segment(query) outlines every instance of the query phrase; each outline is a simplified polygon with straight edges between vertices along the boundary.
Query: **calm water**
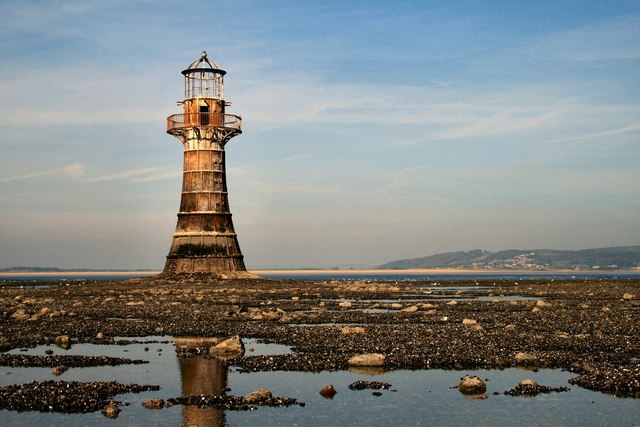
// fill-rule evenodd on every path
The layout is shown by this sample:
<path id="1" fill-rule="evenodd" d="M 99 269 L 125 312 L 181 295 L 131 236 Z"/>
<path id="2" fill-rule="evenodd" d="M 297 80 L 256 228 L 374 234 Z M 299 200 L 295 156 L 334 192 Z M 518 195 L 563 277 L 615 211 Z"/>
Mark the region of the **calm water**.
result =
<path id="1" fill-rule="evenodd" d="M 162 390 L 135 394 L 120 394 L 114 399 L 129 403 L 115 420 L 107 419 L 101 413 L 68 415 L 0 411 L 0 422 L 4 425 L 103 425 L 107 426 L 188 425 L 212 426 L 231 425 L 289 425 L 312 426 L 341 425 L 393 426 L 400 425 L 486 426 L 501 425 L 581 425 L 590 426 L 609 425 L 632 426 L 640 424 L 640 402 L 636 399 L 622 399 L 570 386 L 566 382 L 575 374 L 554 370 L 526 371 L 518 369 L 470 371 L 447 371 L 439 370 L 417 371 L 398 370 L 375 374 L 347 371 L 315 373 L 285 372 L 239 373 L 232 367 L 226 368 L 205 357 L 178 358 L 174 350 L 177 341 L 170 337 L 150 337 L 154 342 L 121 346 L 77 345 L 68 350 L 44 346 L 29 350 L 26 354 L 44 355 L 46 349 L 53 349 L 55 354 L 107 355 L 148 360 L 150 364 L 71 369 L 58 377 L 53 377 L 50 368 L 0 368 L 0 386 L 37 380 L 118 381 L 125 383 L 158 384 Z M 256 411 L 225 411 L 176 405 L 162 410 L 147 410 L 140 403 L 150 398 L 161 397 L 165 399 L 190 394 L 214 394 L 225 387 L 232 388 L 228 394 L 242 395 L 259 388 L 269 388 L 277 396 L 290 396 L 306 403 L 304 407 L 273 408 L 261 407 Z M 571 391 L 526 398 L 505 396 L 501 393 L 512 388 L 524 378 L 532 378 L 541 384 L 554 387 L 569 386 Z M 487 379 L 487 400 L 466 399 L 454 388 L 464 374 L 474 374 Z M 347 386 L 356 380 L 383 381 L 392 384 L 391 390 L 382 390 L 382 396 L 373 396 L 372 390 L 352 391 Z M 289 353 L 289 348 L 281 345 L 261 344 L 254 340 L 246 342 L 247 348 L 254 348 L 248 355 Z M 319 389 L 331 383 L 338 392 L 332 400 L 319 396 Z"/>

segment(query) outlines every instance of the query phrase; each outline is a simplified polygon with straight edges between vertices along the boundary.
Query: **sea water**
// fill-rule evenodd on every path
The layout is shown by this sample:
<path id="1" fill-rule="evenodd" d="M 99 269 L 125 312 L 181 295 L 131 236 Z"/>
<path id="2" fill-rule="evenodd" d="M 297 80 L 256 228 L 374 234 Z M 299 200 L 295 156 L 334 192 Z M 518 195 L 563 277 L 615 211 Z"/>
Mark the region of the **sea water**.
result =
<path id="1" fill-rule="evenodd" d="M 544 369 L 535 372 L 517 369 L 464 371 L 430 370 L 361 371 L 353 370 L 314 373 L 300 372 L 264 372 L 248 373 L 203 356 L 180 358 L 175 351 L 176 345 L 182 345 L 180 339 L 161 337 L 134 338 L 141 342 L 124 345 L 79 344 L 66 350 L 53 346 L 42 346 L 32 349 L 13 349 L 11 353 L 45 355 L 45 350 L 53 350 L 54 354 L 101 355 L 147 360 L 147 364 L 110 367 L 72 368 L 58 377 L 53 376 L 50 368 L 20 368 L 0 367 L 0 386 L 46 380 L 83 381 L 117 381 L 122 383 L 155 384 L 161 387 L 159 391 L 118 395 L 113 398 L 126 404 L 117 419 L 108 419 L 99 412 L 87 414 L 70 414 L 0 411 L 0 424 L 9 426 L 42 425 L 78 426 L 85 425 L 126 426 L 169 425 L 251 426 L 298 425 L 302 426 L 351 425 L 383 426 L 398 425 L 486 426 L 495 425 L 521 425 L 590 426 L 609 425 L 632 426 L 640 424 L 640 400 L 630 398 L 619 398 L 569 385 L 568 380 L 576 375 L 565 371 Z M 178 405 L 158 410 L 145 409 L 141 403 L 149 399 L 179 397 L 194 389 L 203 391 L 229 388 L 226 394 L 240 396 L 257 389 L 269 388 L 274 396 L 293 397 L 306 405 L 285 407 L 259 407 L 254 411 L 239 411 Z M 568 392 L 544 394 L 533 397 L 513 397 L 502 394 L 527 377 L 542 385 L 571 388 Z M 456 390 L 461 377 L 467 374 L 479 376 L 487 381 L 486 399 L 469 399 Z M 264 344 L 255 339 L 245 341 L 247 356 L 291 353 L 290 347 L 274 344 Z M 350 390 L 348 385 L 358 380 L 387 382 L 392 386 L 376 397 L 373 390 Z M 323 398 L 318 391 L 331 383 L 338 392 L 332 399 Z"/>

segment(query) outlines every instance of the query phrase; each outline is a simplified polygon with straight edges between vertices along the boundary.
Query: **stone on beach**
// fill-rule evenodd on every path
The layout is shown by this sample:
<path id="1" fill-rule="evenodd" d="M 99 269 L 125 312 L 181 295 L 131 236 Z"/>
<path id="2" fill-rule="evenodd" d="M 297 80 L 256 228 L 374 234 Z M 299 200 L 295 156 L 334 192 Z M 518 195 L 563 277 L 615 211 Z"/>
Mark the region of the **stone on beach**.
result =
<path id="1" fill-rule="evenodd" d="M 57 365 L 59 366 L 55 366 L 52 370 L 52 374 L 55 376 L 58 376 L 62 374 L 68 370 L 69 368 L 68 366 L 62 365 Z"/>
<path id="2" fill-rule="evenodd" d="M 531 379 L 524 379 L 517 384 L 518 387 L 524 387 L 528 386 L 530 387 L 534 387 L 538 386 L 538 384 L 535 380 Z"/>
<path id="3" fill-rule="evenodd" d="M 368 354 L 364 354 L 356 355 L 352 357 L 347 361 L 350 366 L 368 366 L 372 367 L 383 366 L 385 362 L 385 356 L 381 354 L 375 353 Z"/>
<path id="4" fill-rule="evenodd" d="M 13 313 L 11 317 L 17 320 L 27 320 L 32 316 L 23 309 L 18 309 L 17 311 Z"/>
<path id="5" fill-rule="evenodd" d="M 482 394 L 486 392 L 486 382 L 477 376 L 466 375 L 462 378 L 458 388 L 461 393 L 467 395 L 475 395 Z"/>
<path id="6" fill-rule="evenodd" d="M 102 410 L 102 412 L 105 417 L 112 418 L 117 418 L 120 412 L 120 410 L 119 405 L 115 402 L 110 401 L 112 402 L 108 402 Z"/>
<path id="7" fill-rule="evenodd" d="M 365 332 L 365 328 L 358 326 L 354 327 L 344 326 L 341 330 L 342 335 L 343 334 L 361 334 Z"/>
<path id="8" fill-rule="evenodd" d="M 237 335 L 233 337 L 223 341 L 216 345 L 211 347 L 208 353 L 212 355 L 231 356 L 240 356 L 244 355 L 245 349 L 244 344 L 239 336 Z"/>
<path id="9" fill-rule="evenodd" d="M 326 398 L 332 399 L 337 393 L 337 392 L 333 386 L 334 385 L 326 385 L 319 391 L 320 395 Z"/>
<path id="10" fill-rule="evenodd" d="M 255 404 L 264 402 L 264 401 L 272 398 L 272 392 L 268 389 L 259 389 L 245 395 L 243 398 L 243 403 L 250 404 Z"/>
<path id="11" fill-rule="evenodd" d="M 538 361 L 538 357 L 532 354 L 523 352 L 519 352 L 515 355 L 514 359 L 517 363 L 522 364 L 532 364 L 537 362 Z"/>
<path id="12" fill-rule="evenodd" d="M 64 349 L 69 349 L 71 346 L 70 337 L 67 335 L 60 335 L 62 336 L 57 336 L 54 341 L 55 345 Z"/>
<path id="13" fill-rule="evenodd" d="M 161 409 L 164 407 L 165 403 L 164 399 L 158 398 L 154 398 L 156 399 L 150 399 L 142 403 L 142 406 L 148 409 Z"/>

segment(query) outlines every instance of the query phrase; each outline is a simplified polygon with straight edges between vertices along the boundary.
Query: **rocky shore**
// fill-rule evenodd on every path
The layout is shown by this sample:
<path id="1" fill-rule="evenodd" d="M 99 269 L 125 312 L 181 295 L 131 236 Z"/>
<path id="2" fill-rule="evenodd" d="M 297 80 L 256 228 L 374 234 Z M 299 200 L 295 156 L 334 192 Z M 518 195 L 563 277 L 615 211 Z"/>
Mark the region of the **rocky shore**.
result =
<path id="1" fill-rule="evenodd" d="M 227 355 L 225 362 L 247 372 L 280 370 L 313 371 L 348 369 L 356 356 L 374 355 L 376 366 L 351 369 L 502 369 L 512 367 L 565 369 L 576 374 L 573 385 L 623 397 L 640 398 L 640 281 L 601 279 L 579 280 L 499 280 L 383 283 L 282 281 L 272 280 L 209 280 L 194 276 L 180 279 L 138 279 L 123 281 L 64 281 L 31 283 L 8 281 L 0 282 L 0 350 L 6 351 L 44 344 L 73 345 L 77 343 L 116 344 L 114 337 L 170 336 L 175 337 L 231 337 L 256 338 L 293 347 L 290 354 L 263 356 L 240 353 Z M 84 366 L 142 362 L 135 360 L 89 360 L 81 356 L 53 359 L 1 354 L 0 364 L 7 366 Z M 213 347 L 193 350 L 197 354 L 213 352 Z M 112 399 L 110 390 L 100 402 Z M 191 357 L 190 352 L 183 352 L 180 357 Z"/>

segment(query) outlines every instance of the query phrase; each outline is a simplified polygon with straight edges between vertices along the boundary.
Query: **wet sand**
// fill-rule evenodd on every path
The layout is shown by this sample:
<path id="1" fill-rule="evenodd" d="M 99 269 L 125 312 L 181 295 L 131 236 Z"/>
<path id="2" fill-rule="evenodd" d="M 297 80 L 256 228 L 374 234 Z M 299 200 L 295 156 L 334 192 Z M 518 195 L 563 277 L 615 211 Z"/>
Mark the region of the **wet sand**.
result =
<path id="1" fill-rule="evenodd" d="M 477 280 L 431 282 L 384 283 L 340 282 L 321 283 L 287 280 L 230 280 L 206 281 L 201 276 L 177 280 L 143 279 L 103 281 L 86 280 L 67 287 L 63 282 L 51 281 L 32 287 L 20 287 L 20 282 L 0 281 L 0 351 L 53 343 L 62 336 L 69 336 L 68 343 L 113 343 L 113 337 L 171 336 L 176 337 L 231 337 L 256 338 L 293 347 L 293 353 L 274 356 L 240 356 L 227 362 L 248 372 L 283 370 L 315 372 L 348 369 L 351 356 L 366 353 L 378 353 L 384 356 L 383 367 L 366 369 L 499 369 L 518 367 L 529 369 L 556 368 L 574 372 L 576 386 L 627 397 L 640 397 L 640 280 L 589 279 Z"/>

